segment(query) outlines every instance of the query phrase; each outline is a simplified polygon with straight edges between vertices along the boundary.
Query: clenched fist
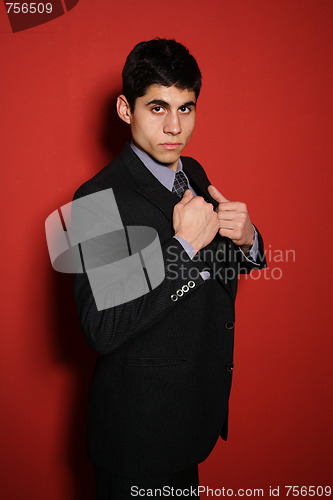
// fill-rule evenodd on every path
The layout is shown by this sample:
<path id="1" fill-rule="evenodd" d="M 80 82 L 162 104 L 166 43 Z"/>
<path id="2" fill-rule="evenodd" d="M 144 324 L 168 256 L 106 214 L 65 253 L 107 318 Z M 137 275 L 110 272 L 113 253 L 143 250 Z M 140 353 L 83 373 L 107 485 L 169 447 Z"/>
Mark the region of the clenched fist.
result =
<path id="1" fill-rule="evenodd" d="M 215 212 L 212 204 L 205 201 L 203 197 L 193 195 L 192 191 L 188 189 L 185 192 L 181 201 L 174 206 L 173 219 L 173 226 L 175 231 L 175 235 L 182 238 L 192 245 L 195 253 L 210 243 L 219 230 L 218 214 Z"/>
<path id="2" fill-rule="evenodd" d="M 230 201 L 221 194 L 215 186 L 211 185 L 208 187 L 208 191 L 211 197 L 219 203 L 215 210 L 217 213 L 219 224 L 219 231 L 220 235 L 230 238 L 235 244 L 241 247 L 244 252 L 248 251 L 251 247 L 254 241 L 254 229 L 251 223 L 246 204 L 238 201 Z"/>

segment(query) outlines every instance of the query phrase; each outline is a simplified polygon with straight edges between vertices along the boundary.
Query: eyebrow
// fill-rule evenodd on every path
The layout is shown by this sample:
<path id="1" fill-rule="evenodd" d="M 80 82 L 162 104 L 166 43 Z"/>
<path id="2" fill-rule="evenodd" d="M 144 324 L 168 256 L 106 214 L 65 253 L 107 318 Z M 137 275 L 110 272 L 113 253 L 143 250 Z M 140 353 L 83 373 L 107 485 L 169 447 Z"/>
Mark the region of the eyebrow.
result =
<path id="1" fill-rule="evenodd" d="M 169 109 L 170 108 L 170 104 L 163 100 L 157 99 L 153 99 L 146 104 L 146 106 L 155 105 L 161 106 L 165 107 Z M 189 101 L 185 103 L 184 103 L 179 106 L 179 108 L 186 106 L 187 107 L 192 106 L 196 107 L 196 103 L 193 101 Z"/>

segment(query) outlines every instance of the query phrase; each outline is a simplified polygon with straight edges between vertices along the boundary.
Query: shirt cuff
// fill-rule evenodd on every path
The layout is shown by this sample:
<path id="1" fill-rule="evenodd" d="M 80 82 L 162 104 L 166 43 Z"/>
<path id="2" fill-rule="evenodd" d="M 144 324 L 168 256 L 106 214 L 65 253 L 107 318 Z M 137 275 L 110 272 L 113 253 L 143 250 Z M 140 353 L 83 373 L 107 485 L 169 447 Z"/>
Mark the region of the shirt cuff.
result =
<path id="1" fill-rule="evenodd" d="M 188 242 L 182 238 L 178 236 L 174 236 L 174 238 L 178 240 L 183 247 L 185 251 L 191 260 L 193 259 L 194 255 L 194 249 L 192 245 Z M 199 273 L 203 280 L 206 280 L 211 277 L 209 271 L 203 271 Z"/>
<path id="2" fill-rule="evenodd" d="M 178 236 L 174 236 L 174 238 L 178 240 L 183 247 L 186 252 L 191 260 L 193 259 L 194 255 L 194 249 L 192 245 L 188 242 L 182 238 Z"/>
<path id="3" fill-rule="evenodd" d="M 254 241 L 252 245 L 252 246 L 248 252 L 248 255 L 245 255 L 245 254 L 241 248 L 240 249 L 247 261 L 248 260 L 250 262 L 255 262 L 257 259 L 258 255 L 259 243 L 258 234 L 256 228 L 252 225 L 254 229 Z"/>

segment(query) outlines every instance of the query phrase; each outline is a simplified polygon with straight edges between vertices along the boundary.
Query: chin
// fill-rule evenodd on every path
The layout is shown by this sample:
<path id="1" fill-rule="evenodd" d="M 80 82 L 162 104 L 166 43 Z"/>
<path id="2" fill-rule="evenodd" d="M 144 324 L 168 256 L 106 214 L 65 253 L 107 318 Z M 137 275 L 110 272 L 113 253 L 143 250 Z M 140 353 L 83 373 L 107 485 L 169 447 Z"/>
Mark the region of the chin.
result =
<path id="1" fill-rule="evenodd" d="M 179 160 L 179 156 L 181 155 L 169 154 L 160 154 L 156 159 L 158 162 L 168 164 L 173 163 Z"/>

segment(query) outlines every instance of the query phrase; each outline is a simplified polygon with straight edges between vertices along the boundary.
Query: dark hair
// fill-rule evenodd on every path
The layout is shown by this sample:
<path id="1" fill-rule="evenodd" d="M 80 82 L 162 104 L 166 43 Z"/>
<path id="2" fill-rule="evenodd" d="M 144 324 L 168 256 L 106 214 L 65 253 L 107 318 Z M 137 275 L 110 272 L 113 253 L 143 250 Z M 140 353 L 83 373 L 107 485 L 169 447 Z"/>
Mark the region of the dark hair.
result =
<path id="1" fill-rule="evenodd" d="M 129 103 L 132 113 L 134 110 L 136 98 L 143 96 L 149 87 L 155 84 L 169 87 L 173 85 L 182 90 L 188 90 L 193 91 L 198 99 L 201 87 L 201 73 L 196 61 L 185 46 L 172 39 L 157 38 L 152 40 L 141 42 L 136 45 L 129 54 L 127 58 L 122 72 L 123 84 L 123 92 Z"/>

